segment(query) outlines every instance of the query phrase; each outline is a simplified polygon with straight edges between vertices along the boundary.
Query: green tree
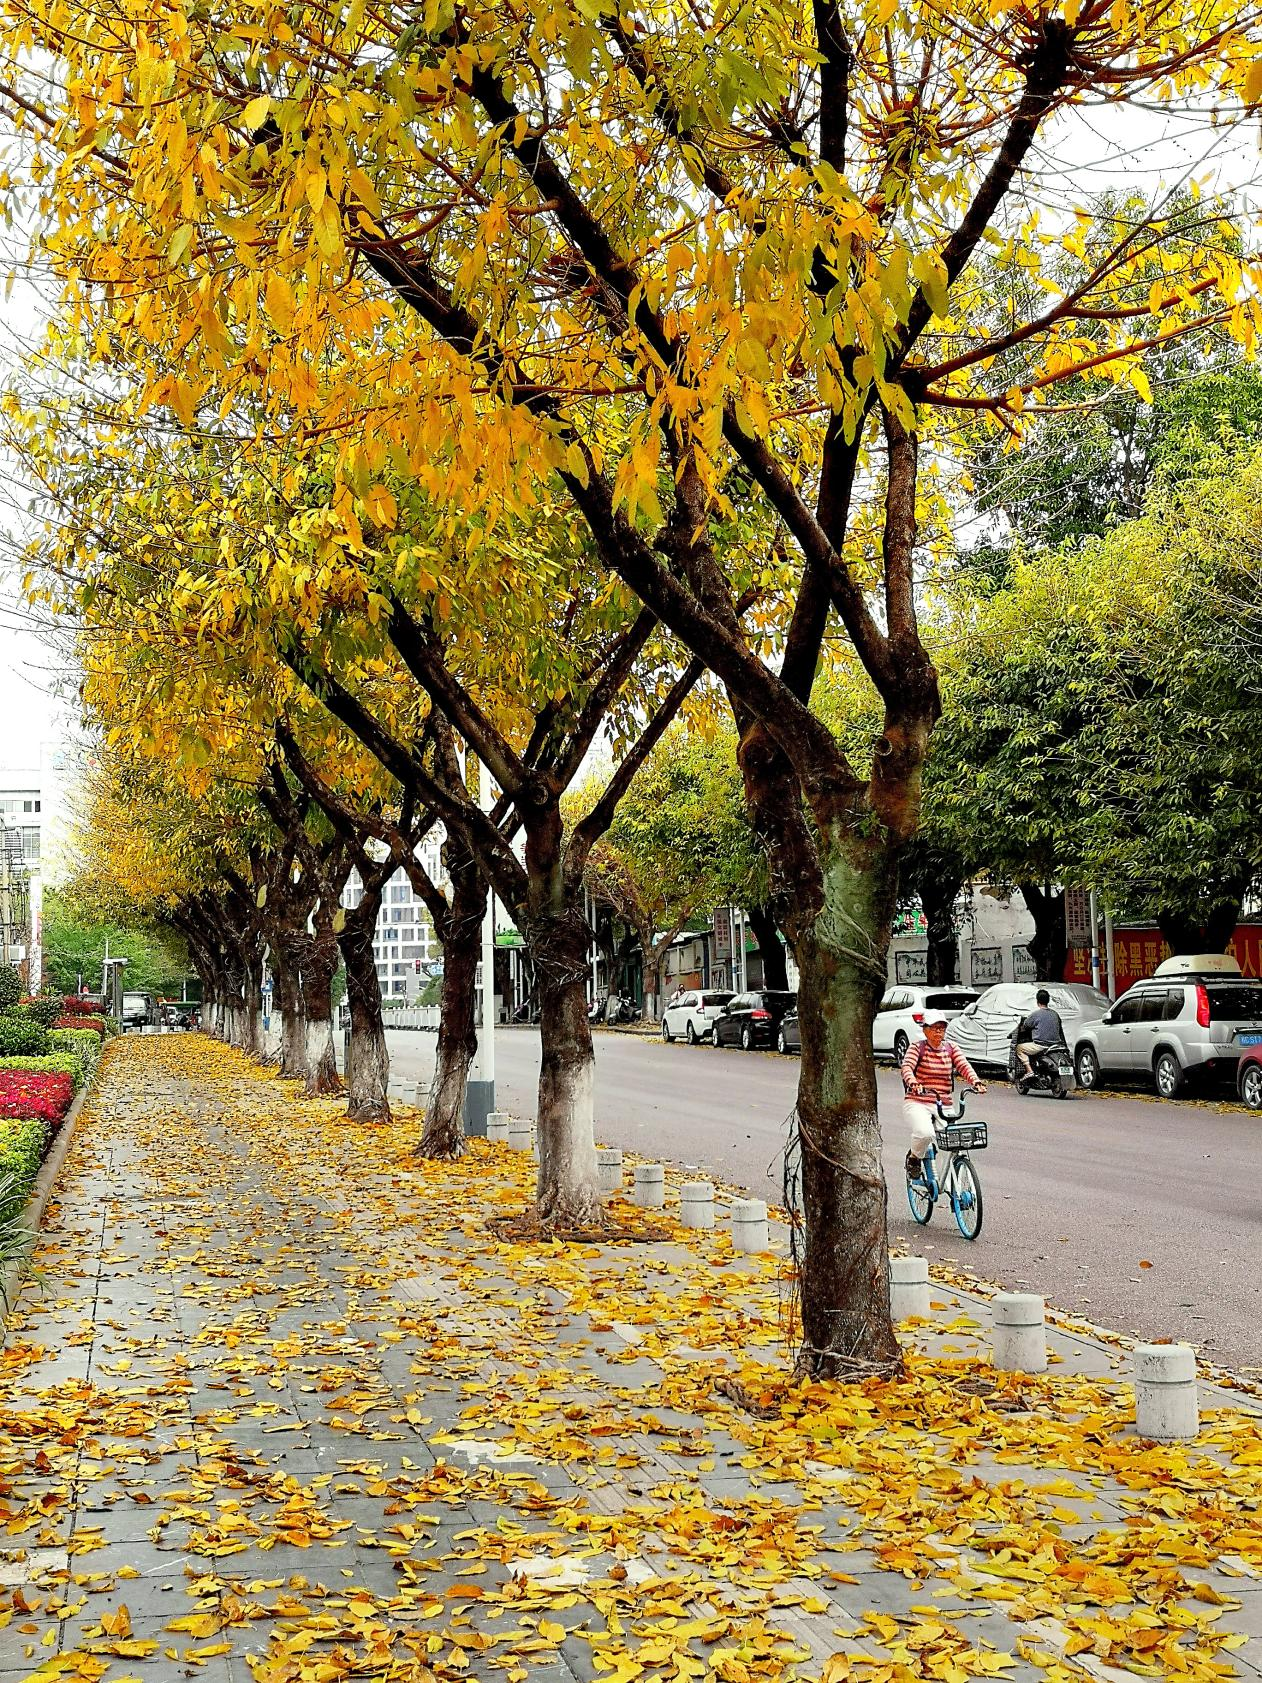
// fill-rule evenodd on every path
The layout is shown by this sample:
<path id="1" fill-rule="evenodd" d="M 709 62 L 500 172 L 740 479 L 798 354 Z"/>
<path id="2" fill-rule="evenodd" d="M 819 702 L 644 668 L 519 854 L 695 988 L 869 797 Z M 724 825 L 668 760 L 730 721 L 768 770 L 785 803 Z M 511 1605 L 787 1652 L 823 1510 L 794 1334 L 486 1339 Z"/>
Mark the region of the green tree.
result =
<path id="1" fill-rule="evenodd" d="M 100 990 L 103 959 L 107 956 L 125 958 L 124 988 L 178 998 L 192 970 L 184 944 L 174 933 L 143 925 L 127 925 L 94 911 L 87 898 L 72 882 L 65 890 L 48 889 L 44 899 L 45 970 L 47 987 L 65 994 L 77 992 L 81 979 L 90 992 Z"/>
<path id="2" fill-rule="evenodd" d="M 1255 816 L 1262 793 L 1258 651 L 1247 629 L 1259 610 L 1262 557 L 1254 514 L 1262 491 L 1262 454 L 1220 458 L 1203 477 L 1159 476 L 1142 518 L 1122 523 L 1078 553 L 1049 554 L 1017 564 L 1009 587 L 960 609 L 959 658 L 947 675 L 946 713 L 934 747 L 942 778 L 942 823 L 966 856 L 983 863 L 994 879 L 1021 884 L 1036 905 L 1045 884 L 1071 882 L 1097 887 L 1120 915 L 1154 917 L 1176 951 L 1223 947 L 1262 868 L 1262 842 Z M 1059 913 L 1053 904 L 1045 936 L 1052 942 Z"/>

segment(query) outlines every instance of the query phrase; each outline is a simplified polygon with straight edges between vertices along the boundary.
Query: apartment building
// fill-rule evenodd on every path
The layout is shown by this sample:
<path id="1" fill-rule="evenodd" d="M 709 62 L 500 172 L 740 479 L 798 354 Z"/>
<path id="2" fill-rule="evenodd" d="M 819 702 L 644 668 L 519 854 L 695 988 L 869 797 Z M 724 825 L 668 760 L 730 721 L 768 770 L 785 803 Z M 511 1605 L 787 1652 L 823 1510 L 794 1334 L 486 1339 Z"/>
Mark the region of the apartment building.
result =
<path id="1" fill-rule="evenodd" d="M 442 952 L 425 905 L 415 893 L 405 872 L 401 868 L 388 882 L 380 909 L 373 943 L 377 974 L 383 999 L 412 1000 L 424 989 L 432 973 L 430 966 L 441 966 Z M 446 883 L 441 858 L 442 834 L 428 836 L 418 848 L 418 858 L 429 875 L 441 886 Z M 343 899 L 349 909 L 359 904 L 364 889 L 357 874 L 352 874 Z"/>

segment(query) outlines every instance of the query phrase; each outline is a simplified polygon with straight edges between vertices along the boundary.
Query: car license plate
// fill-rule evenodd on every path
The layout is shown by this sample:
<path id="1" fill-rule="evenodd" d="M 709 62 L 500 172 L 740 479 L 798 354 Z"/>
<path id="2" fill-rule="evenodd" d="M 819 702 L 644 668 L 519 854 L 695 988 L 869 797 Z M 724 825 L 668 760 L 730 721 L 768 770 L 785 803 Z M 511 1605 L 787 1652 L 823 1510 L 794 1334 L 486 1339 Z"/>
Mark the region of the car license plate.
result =
<path id="1" fill-rule="evenodd" d="M 1254 1045 L 1262 1044 L 1262 1031 L 1257 1032 L 1243 1033 L 1238 1035 L 1237 1039 L 1239 1044 L 1251 1046 Z"/>

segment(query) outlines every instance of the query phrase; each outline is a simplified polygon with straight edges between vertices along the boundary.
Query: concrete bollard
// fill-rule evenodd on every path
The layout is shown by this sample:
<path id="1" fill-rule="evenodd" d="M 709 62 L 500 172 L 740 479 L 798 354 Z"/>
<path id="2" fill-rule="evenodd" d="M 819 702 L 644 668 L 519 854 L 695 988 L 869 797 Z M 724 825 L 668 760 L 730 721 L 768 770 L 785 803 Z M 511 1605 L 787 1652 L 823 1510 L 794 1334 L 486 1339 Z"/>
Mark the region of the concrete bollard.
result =
<path id="1" fill-rule="evenodd" d="M 613 1195 L 621 1193 L 624 1184 L 623 1155 L 621 1149 L 611 1148 L 600 1148 L 597 1153 L 598 1165 L 599 1187 L 602 1195 Z"/>
<path id="2" fill-rule="evenodd" d="M 634 1173 L 633 1202 L 640 1207 L 651 1208 L 662 1208 L 665 1202 L 665 1190 L 664 1169 L 661 1164 L 652 1163 L 635 1165 Z"/>
<path id="3" fill-rule="evenodd" d="M 490 1112 L 487 1117 L 486 1136 L 487 1142 L 491 1144 L 508 1144 L 510 1136 L 511 1120 L 507 1113 L 497 1112 Z"/>
<path id="4" fill-rule="evenodd" d="M 533 1151 L 533 1126 L 530 1119 L 510 1119 L 507 1142 L 511 1149 L 527 1153 Z"/>
<path id="5" fill-rule="evenodd" d="M 1136 1430 L 1140 1437 L 1162 1442 L 1196 1438 L 1199 1428 L 1195 1351 L 1187 1344 L 1166 1345 L 1139 1345 L 1134 1349 L 1132 1366 L 1136 1411 Z"/>
<path id="6" fill-rule="evenodd" d="M 893 1256 L 889 1264 L 891 1315 L 894 1322 L 898 1323 L 912 1317 L 926 1318 L 930 1312 L 929 1268 L 927 1259 L 917 1256 Z"/>
<path id="7" fill-rule="evenodd" d="M 714 1190 L 711 1183 L 703 1181 L 685 1182 L 681 1187 L 681 1223 L 686 1228 L 702 1230 L 712 1229 L 714 1225 Z"/>
<path id="8" fill-rule="evenodd" d="M 1047 1369 L 1047 1349 L 1045 1325 L 1045 1300 L 1034 1293 L 997 1293 L 992 1301 L 992 1362 L 997 1371 L 1040 1373 Z"/>
<path id="9" fill-rule="evenodd" d="M 731 1234 L 733 1249 L 739 1253 L 753 1254 L 768 1251 L 769 1239 L 766 1202 L 760 1199 L 735 1200 L 731 1207 Z"/>

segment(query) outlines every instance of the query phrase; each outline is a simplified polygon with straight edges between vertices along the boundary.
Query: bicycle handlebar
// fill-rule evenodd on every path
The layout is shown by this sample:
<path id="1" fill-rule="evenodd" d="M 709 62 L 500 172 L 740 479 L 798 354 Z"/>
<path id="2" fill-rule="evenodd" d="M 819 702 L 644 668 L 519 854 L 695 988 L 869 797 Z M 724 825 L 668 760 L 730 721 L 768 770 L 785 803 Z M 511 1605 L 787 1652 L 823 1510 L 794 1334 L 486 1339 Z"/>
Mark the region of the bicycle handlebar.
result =
<path id="1" fill-rule="evenodd" d="M 947 1111 L 940 1098 L 936 1103 L 935 1108 L 937 1117 L 944 1125 L 962 1120 L 966 1112 L 967 1090 L 961 1090 L 958 1095 L 956 1108 L 952 1111 Z"/>

